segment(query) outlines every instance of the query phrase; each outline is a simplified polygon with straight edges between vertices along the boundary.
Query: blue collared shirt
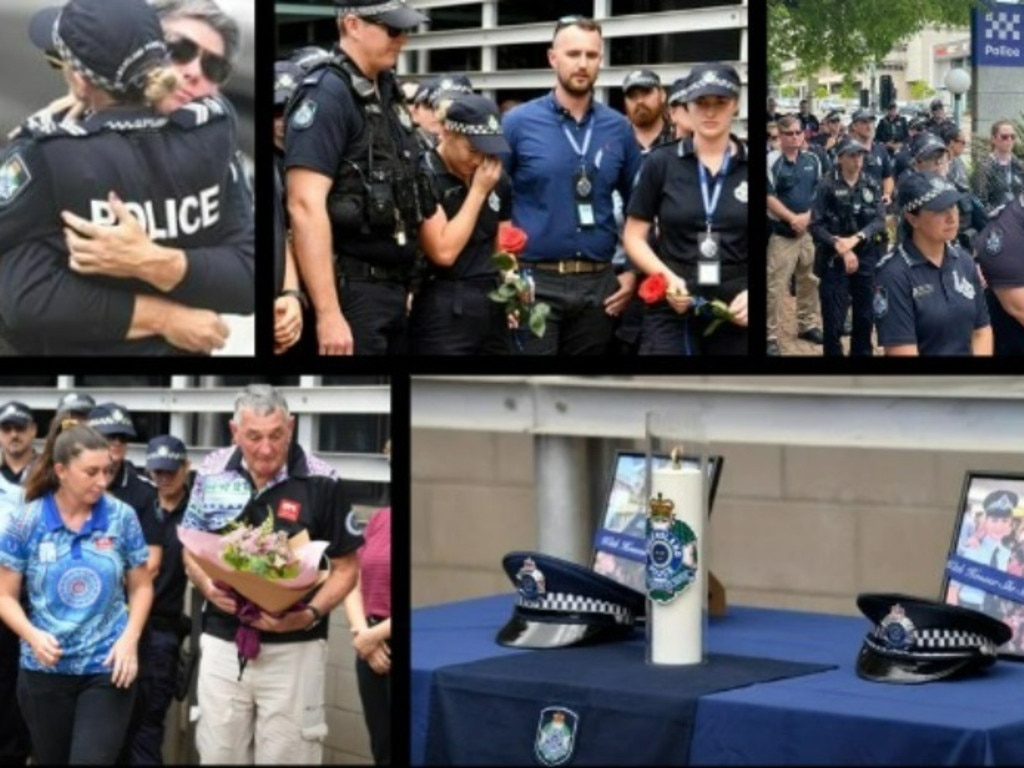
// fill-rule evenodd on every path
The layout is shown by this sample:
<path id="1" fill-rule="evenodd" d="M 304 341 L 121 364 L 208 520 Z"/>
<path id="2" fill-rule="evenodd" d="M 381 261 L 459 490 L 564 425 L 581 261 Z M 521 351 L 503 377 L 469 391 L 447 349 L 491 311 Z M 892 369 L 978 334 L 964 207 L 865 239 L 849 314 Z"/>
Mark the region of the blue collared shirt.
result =
<path id="1" fill-rule="evenodd" d="M 587 259 L 609 263 L 614 255 L 619 234 L 614 215 L 613 190 L 618 190 L 627 203 L 634 178 L 641 164 L 642 156 L 628 119 L 609 107 L 594 100 L 579 124 L 558 102 L 552 92 L 514 108 L 503 118 L 503 132 L 513 152 L 503 156 L 505 167 L 513 183 L 512 221 L 527 233 L 528 239 L 521 261 L 557 261 L 567 259 Z M 593 186 L 592 201 L 595 226 L 581 228 L 577 221 L 575 180 L 582 161 Z M 565 133 L 569 132 L 578 148 L 582 149 L 590 129 L 592 134 L 582 159 Z"/>
<path id="2" fill-rule="evenodd" d="M 43 667 L 22 639 L 20 667 L 27 670 L 75 675 L 110 673 L 112 669 L 102 664 L 128 623 L 123 579 L 126 571 L 146 564 L 148 551 L 136 513 L 132 508 L 110 495 L 104 495 L 92 509 L 92 513 L 78 532 L 72 532 L 64 525 L 51 493 L 22 506 L 9 517 L 0 536 L 0 565 L 22 574 L 29 601 L 29 617 L 33 625 L 53 635 L 64 652 L 55 666 Z"/>

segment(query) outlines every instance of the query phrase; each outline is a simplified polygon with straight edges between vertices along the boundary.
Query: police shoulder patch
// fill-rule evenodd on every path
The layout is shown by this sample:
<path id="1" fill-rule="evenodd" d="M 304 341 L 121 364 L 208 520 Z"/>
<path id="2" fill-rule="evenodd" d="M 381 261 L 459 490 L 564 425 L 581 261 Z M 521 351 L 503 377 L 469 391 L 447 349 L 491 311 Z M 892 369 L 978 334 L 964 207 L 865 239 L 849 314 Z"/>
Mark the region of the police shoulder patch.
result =
<path id="1" fill-rule="evenodd" d="M 20 152 L 15 151 L 5 157 L 0 168 L 0 206 L 7 206 L 18 197 L 31 182 L 33 177 Z"/>
<path id="2" fill-rule="evenodd" d="M 994 257 L 1001 253 L 1003 246 L 1003 242 L 1002 233 L 999 227 L 993 227 L 990 231 L 984 242 L 984 250 L 986 255 Z"/>
<path id="3" fill-rule="evenodd" d="M 495 213 L 499 212 L 501 204 L 501 200 L 498 194 L 493 190 L 488 197 L 488 204 L 491 210 L 495 212 Z"/>
<path id="4" fill-rule="evenodd" d="M 299 130 L 307 129 L 313 124 L 318 106 L 316 102 L 311 99 L 306 98 L 296 109 L 291 118 L 290 125 L 293 128 Z"/>
<path id="5" fill-rule="evenodd" d="M 748 193 L 747 182 L 743 181 L 735 188 L 734 195 L 736 200 L 742 203 L 748 203 Z"/>
<path id="6" fill-rule="evenodd" d="M 882 286 L 876 286 L 872 306 L 875 319 L 881 319 L 885 317 L 888 311 L 888 298 L 886 289 Z"/>
<path id="7" fill-rule="evenodd" d="M 576 734 L 579 723 L 579 716 L 568 708 L 553 706 L 541 710 L 535 741 L 535 754 L 541 765 L 554 766 L 567 762 L 572 756 L 576 741 Z"/>

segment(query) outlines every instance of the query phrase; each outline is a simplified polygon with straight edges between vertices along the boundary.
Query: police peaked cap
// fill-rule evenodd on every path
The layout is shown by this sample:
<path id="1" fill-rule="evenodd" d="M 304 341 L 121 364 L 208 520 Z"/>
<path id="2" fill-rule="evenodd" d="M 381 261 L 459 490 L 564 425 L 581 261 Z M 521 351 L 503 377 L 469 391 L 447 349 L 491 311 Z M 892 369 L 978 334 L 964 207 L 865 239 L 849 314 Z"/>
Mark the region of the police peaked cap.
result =
<path id="1" fill-rule="evenodd" d="M 914 136 L 910 143 L 910 150 L 912 157 L 916 160 L 920 160 L 930 155 L 937 153 L 948 152 L 948 148 L 945 143 L 937 136 L 929 131 L 925 130 Z"/>
<path id="2" fill-rule="evenodd" d="M 919 683 L 975 673 L 993 664 L 997 657 L 997 649 L 1011 638 L 1012 630 L 1005 624 L 981 612 L 902 594 L 880 593 L 866 593 L 858 596 L 856 605 L 874 626 L 866 635 L 855 666 L 860 677 L 876 682 Z"/>
<path id="3" fill-rule="evenodd" d="M 104 403 L 97 406 L 89 414 L 89 425 L 104 435 L 123 435 L 135 438 L 136 433 L 129 413 L 125 407 L 115 403 Z"/>
<path id="4" fill-rule="evenodd" d="M 516 600 L 511 617 L 498 633 L 495 641 L 502 645 L 522 648 L 545 649 L 627 638 L 646 611 L 646 599 L 643 594 L 580 565 L 555 557 L 535 552 L 509 552 L 503 559 L 503 569 L 517 589 Z"/>
<path id="5" fill-rule="evenodd" d="M 637 87 L 644 88 L 657 88 L 661 86 L 661 81 L 659 76 L 654 71 L 646 69 L 639 69 L 628 73 L 624 79 L 622 85 L 623 92 L 626 93 L 633 88 Z"/>
<path id="6" fill-rule="evenodd" d="M 1018 505 L 1019 499 L 1018 495 L 1014 492 L 1002 490 L 995 490 L 987 495 L 983 501 L 982 506 L 987 516 L 1009 518 Z"/>
<path id="7" fill-rule="evenodd" d="M 851 122 L 868 121 L 875 121 L 875 114 L 869 109 L 862 108 L 855 110 L 851 117 Z"/>
<path id="8" fill-rule="evenodd" d="M 34 416 L 30 408 L 24 403 L 17 401 L 10 401 L 0 406 L 0 424 L 12 422 L 24 425 L 34 422 Z"/>
<path id="9" fill-rule="evenodd" d="M 187 450 L 183 442 L 176 437 L 169 435 L 161 435 L 150 440 L 147 446 L 146 457 L 146 470 L 151 470 L 177 471 L 188 458 Z"/>
<path id="10" fill-rule="evenodd" d="M 838 142 L 835 150 L 837 155 L 856 153 L 865 154 L 869 151 L 859 140 L 850 135 L 845 135 Z"/>
<path id="11" fill-rule="evenodd" d="M 274 68 L 275 72 L 274 87 L 274 107 L 283 107 L 291 97 L 298 85 L 305 76 L 305 72 L 300 64 L 291 60 L 280 60 L 275 62 Z"/>
<path id="12" fill-rule="evenodd" d="M 474 149 L 486 155 L 494 155 L 510 152 L 510 148 L 503 135 L 498 108 L 492 100 L 482 95 L 460 93 L 454 97 L 447 109 L 444 122 L 444 126 L 447 130 L 464 135 L 468 140 Z"/>
<path id="13" fill-rule="evenodd" d="M 735 68 L 727 64 L 716 62 L 696 64 L 691 70 L 686 79 L 684 88 L 678 92 L 673 89 L 672 100 L 687 103 L 693 101 L 703 96 L 723 96 L 728 98 L 739 99 L 741 84 L 740 78 Z"/>
<path id="14" fill-rule="evenodd" d="M 946 210 L 952 206 L 958 204 L 962 197 L 962 193 L 944 177 L 936 173 L 908 171 L 901 178 L 897 188 L 897 203 L 903 211 L 915 213 L 923 209 L 936 212 Z"/>
<path id="15" fill-rule="evenodd" d="M 377 20 L 391 27 L 398 29 L 410 29 L 429 21 L 429 16 L 412 8 L 403 0 L 388 0 L 384 3 L 379 0 L 333 0 L 339 14 L 350 14 L 365 18 Z"/>
<path id="16" fill-rule="evenodd" d="M 95 400 L 89 395 L 85 393 L 75 392 L 70 392 L 61 397 L 56 408 L 57 412 L 87 413 L 96 407 Z"/>

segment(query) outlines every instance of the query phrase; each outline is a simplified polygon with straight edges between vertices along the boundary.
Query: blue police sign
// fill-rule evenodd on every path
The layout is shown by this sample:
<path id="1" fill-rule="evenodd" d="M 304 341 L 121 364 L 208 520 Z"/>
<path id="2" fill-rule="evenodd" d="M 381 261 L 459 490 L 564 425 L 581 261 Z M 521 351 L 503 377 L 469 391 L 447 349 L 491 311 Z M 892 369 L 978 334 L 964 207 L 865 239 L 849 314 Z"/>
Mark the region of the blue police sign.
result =
<path id="1" fill-rule="evenodd" d="M 1021 38 L 1024 27 L 1024 7 L 1016 0 L 997 0 L 972 11 L 972 61 L 979 66 L 1024 66 L 1024 43 Z"/>

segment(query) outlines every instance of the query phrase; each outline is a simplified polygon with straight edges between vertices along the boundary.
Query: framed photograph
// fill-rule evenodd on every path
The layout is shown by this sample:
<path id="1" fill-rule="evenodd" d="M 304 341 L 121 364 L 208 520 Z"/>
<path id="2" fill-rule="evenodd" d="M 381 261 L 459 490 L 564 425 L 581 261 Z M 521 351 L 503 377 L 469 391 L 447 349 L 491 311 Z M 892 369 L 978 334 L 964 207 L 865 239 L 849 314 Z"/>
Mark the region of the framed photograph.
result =
<path id="1" fill-rule="evenodd" d="M 644 481 L 645 453 L 620 451 L 615 458 L 601 523 L 595 533 L 592 569 L 640 592 L 645 592 L 646 534 L 647 501 L 644 497 Z M 712 510 L 724 458 L 718 455 L 709 457 L 707 472 L 709 486 L 708 515 Z M 669 455 L 657 455 L 655 459 L 656 467 L 668 466 L 670 460 Z M 696 467 L 700 461 L 695 457 L 684 457 L 684 462 Z"/>
<path id="2" fill-rule="evenodd" d="M 1013 631 L 1011 639 L 998 650 L 1001 656 L 1024 660 L 1024 474 L 996 473 L 969 471 L 965 478 L 944 572 L 941 599 L 948 604 L 975 609 L 1006 623 Z"/>

